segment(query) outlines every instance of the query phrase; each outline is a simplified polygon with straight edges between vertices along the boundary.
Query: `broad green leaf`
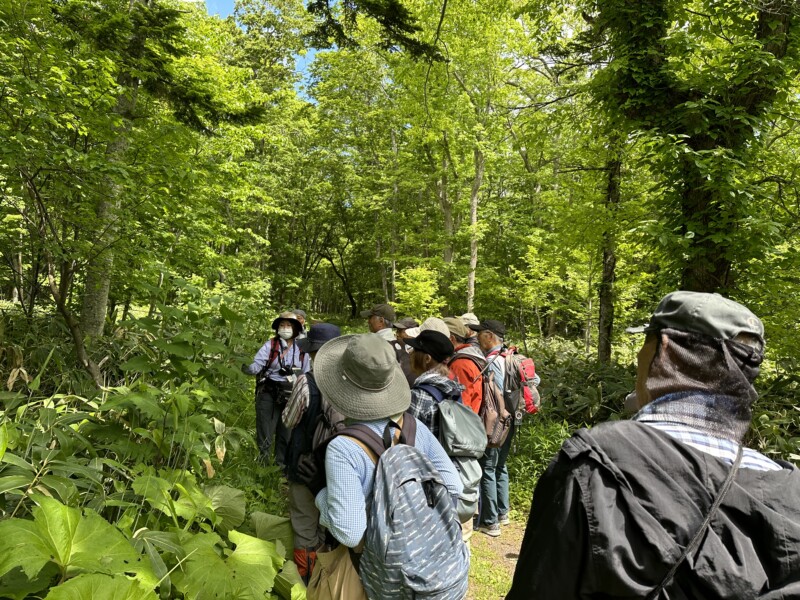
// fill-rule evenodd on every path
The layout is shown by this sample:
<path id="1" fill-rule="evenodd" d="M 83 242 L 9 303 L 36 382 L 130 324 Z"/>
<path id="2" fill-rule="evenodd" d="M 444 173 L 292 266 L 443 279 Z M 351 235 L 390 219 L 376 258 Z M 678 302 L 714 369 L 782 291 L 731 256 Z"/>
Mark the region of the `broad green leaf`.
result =
<path id="1" fill-rule="evenodd" d="M 35 499 L 38 505 L 33 510 L 34 520 L 10 519 L 0 523 L 0 577 L 15 567 L 22 567 L 28 577 L 34 577 L 47 562 L 53 561 L 65 575 L 87 572 L 109 573 L 136 572 L 141 566 L 140 556 L 121 532 L 89 509 L 83 514 L 77 509 L 68 507 L 51 498 L 38 495 Z"/>
<path id="2" fill-rule="evenodd" d="M 169 516 L 176 516 L 177 514 L 170 493 L 172 489 L 172 485 L 167 480 L 153 475 L 143 475 L 135 479 L 132 484 L 132 488 L 134 492 L 144 497 L 147 502 L 154 508 Z"/>
<path id="3" fill-rule="evenodd" d="M 156 531 L 141 529 L 134 536 L 134 540 L 143 540 L 148 542 L 164 551 L 169 552 L 180 558 L 184 557 L 184 548 L 179 540 L 178 535 L 172 532 Z"/>
<path id="4" fill-rule="evenodd" d="M 48 489 L 56 493 L 64 504 L 68 504 L 78 495 L 78 488 L 70 478 L 53 475 L 45 475 L 40 478 L 40 483 Z"/>
<path id="5" fill-rule="evenodd" d="M 304 600 L 306 597 L 306 587 L 302 580 L 295 563 L 288 559 L 284 564 L 280 573 L 276 576 L 273 588 L 273 593 L 285 600 Z"/>
<path id="6" fill-rule="evenodd" d="M 275 577 L 283 561 L 278 554 L 273 543 L 232 531 L 228 538 L 236 545 L 236 549 L 225 559 L 216 547 L 207 543 L 211 538 L 197 536 L 185 545 L 187 552 L 187 558 L 183 565 L 184 575 L 176 586 L 187 598 L 200 600 L 216 598 L 263 598 L 265 593 L 272 589 Z"/>
<path id="7" fill-rule="evenodd" d="M 219 520 L 217 527 L 224 533 L 238 526 L 243 522 L 245 517 L 246 505 L 244 493 L 240 490 L 226 486 L 209 486 L 204 489 L 205 494 L 210 498 L 212 506 Z"/>
<path id="8" fill-rule="evenodd" d="M 146 394 L 130 393 L 125 395 L 112 398 L 103 404 L 100 408 L 102 411 L 123 409 L 134 408 L 140 411 L 146 416 L 150 418 L 157 419 L 163 418 L 164 410 L 156 399 Z"/>
<path id="9" fill-rule="evenodd" d="M 294 547 L 294 536 L 290 520 L 287 518 L 273 515 L 261 512 L 254 512 L 251 516 L 251 523 L 257 537 L 264 540 L 275 541 L 279 543 L 279 547 L 284 549 L 281 555 L 285 557 L 285 548 L 290 549 Z"/>
<path id="10" fill-rule="evenodd" d="M 158 596 L 151 590 L 145 589 L 136 582 L 119 575 L 112 577 L 100 574 L 82 574 L 52 589 L 44 600 L 158 600 Z"/>
<path id="11" fill-rule="evenodd" d="M 301 582 L 302 583 L 296 583 L 291 589 L 291 593 L 290 600 L 307 600 L 307 589 L 305 585 Z"/>
<path id="12" fill-rule="evenodd" d="M 18 567 L 3 576 L 0 580 L 0 598 L 16 600 L 22 600 L 36 594 L 36 598 L 42 595 L 35 593 L 47 589 L 52 583 L 53 578 L 58 575 L 58 567 L 53 563 L 48 563 L 33 579 L 29 579 L 22 569 Z"/>
<path id="13" fill-rule="evenodd" d="M 224 305 L 220 305 L 219 309 L 220 311 L 220 315 L 227 321 L 232 323 L 237 322 L 242 322 L 243 318 L 238 314 L 234 311 Z"/>
<path id="14" fill-rule="evenodd" d="M 195 355 L 194 349 L 191 344 L 185 341 L 180 342 L 171 342 L 164 345 L 162 349 L 172 356 L 176 356 L 180 358 L 191 358 Z"/>
<path id="15" fill-rule="evenodd" d="M 187 520 L 192 520 L 199 516 L 208 520 L 214 524 L 217 522 L 217 516 L 214 512 L 211 500 L 197 485 L 193 479 L 186 478 L 181 482 L 175 484 L 175 489 L 180 493 L 175 504 L 178 515 Z"/>
<path id="16" fill-rule="evenodd" d="M 146 372 L 154 370 L 156 367 L 147 355 L 139 355 L 130 359 L 121 365 L 120 367 L 123 371 Z"/>

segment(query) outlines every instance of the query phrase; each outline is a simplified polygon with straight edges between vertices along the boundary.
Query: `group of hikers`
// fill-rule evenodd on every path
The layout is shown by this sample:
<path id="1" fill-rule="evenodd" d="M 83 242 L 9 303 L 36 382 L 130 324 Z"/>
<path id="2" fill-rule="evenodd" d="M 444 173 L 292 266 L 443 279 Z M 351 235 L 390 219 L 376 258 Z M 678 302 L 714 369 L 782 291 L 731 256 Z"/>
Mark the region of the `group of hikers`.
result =
<path id="1" fill-rule="evenodd" d="M 275 334 L 242 370 L 256 377 L 256 436 L 261 459 L 281 465 L 289 482 L 290 517 L 295 536 L 294 561 L 309 586 L 308 598 L 462 600 L 467 594 L 471 535 L 474 529 L 494 538 L 509 521 L 508 452 L 524 414 L 539 410 L 538 378 L 532 361 L 507 344 L 504 324 L 469 314 L 443 318 L 397 320 L 393 307 L 380 303 L 365 312 L 370 334 L 345 335 L 329 322 L 307 326 L 302 309 L 281 313 L 271 324 Z M 717 294 L 679 291 L 664 296 L 645 327 L 628 329 L 646 336 L 638 357 L 636 386 L 625 402 L 636 411 L 633 417 L 578 431 L 565 443 L 537 484 L 508 599 L 610 597 L 633 598 L 800 598 L 800 478 L 796 467 L 743 446 L 757 396 L 753 384 L 764 356 L 764 330 L 761 321 L 744 306 Z"/>

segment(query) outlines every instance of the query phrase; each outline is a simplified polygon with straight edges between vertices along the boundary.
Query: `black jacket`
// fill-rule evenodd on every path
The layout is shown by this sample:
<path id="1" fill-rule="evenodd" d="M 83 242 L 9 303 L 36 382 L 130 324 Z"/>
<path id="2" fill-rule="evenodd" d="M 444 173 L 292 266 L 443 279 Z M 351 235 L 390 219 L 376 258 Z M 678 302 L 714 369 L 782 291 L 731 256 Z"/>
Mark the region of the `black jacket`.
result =
<path id="1" fill-rule="evenodd" d="M 291 430 L 289 442 L 287 447 L 285 460 L 287 479 L 294 482 L 302 482 L 297 473 L 297 467 L 300 457 L 305 454 L 311 454 L 313 450 L 313 439 L 322 411 L 322 402 L 320 390 L 316 383 L 313 372 L 309 372 L 304 375 L 308 384 L 309 398 L 309 404 L 297 426 Z"/>
<path id="2" fill-rule="evenodd" d="M 659 583 L 700 526 L 731 466 L 642 423 L 622 421 L 576 432 L 564 445 L 537 485 L 514 579 L 507 600 L 592 598 L 643 598 Z M 800 471 L 786 462 L 782 471 L 740 470 L 695 554 L 688 556 L 660 597 L 664 599 L 732 598 L 800 598 Z"/>

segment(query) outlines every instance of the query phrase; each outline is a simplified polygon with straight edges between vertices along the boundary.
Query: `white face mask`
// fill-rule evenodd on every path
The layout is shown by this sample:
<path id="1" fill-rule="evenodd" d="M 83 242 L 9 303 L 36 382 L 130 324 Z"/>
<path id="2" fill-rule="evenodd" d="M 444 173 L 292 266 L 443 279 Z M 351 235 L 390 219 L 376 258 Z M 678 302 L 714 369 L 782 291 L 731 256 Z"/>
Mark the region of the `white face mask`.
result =
<path id="1" fill-rule="evenodd" d="M 288 340 L 292 338 L 294 334 L 293 328 L 289 327 L 280 327 L 277 332 L 279 337 L 285 340 Z"/>

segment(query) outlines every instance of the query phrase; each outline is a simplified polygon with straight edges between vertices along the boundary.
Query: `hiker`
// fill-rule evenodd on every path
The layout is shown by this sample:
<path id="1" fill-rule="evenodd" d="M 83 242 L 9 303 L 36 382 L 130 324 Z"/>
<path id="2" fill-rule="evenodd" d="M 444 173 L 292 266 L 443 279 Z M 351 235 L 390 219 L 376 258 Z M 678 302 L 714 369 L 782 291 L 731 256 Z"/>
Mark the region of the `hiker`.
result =
<path id="1" fill-rule="evenodd" d="M 316 381 L 327 400 L 352 423 L 328 443 L 324 459 L 327 485 L 316 497 L 321 522 L 340 543 L 350 548 L 363 547 L 363 554 L 357 554 L 361 579 L 369 599 L 424 598 L 435 591 L 435 598 L 459 600 L 466 594 L 469 563 L 468 552 L 462 541 L 455 506 L 461 487 L 458 475 L 442 447 L 429 430 L 407 412 L 411 398 L 409 387 L 391 348 L 374 335 L 347 335 L 328 342 L 318 352 L 315 364 Z M 401 502 L 394 504 L 392 489 L 400 494 Z M 392 515 L 392 524 L 386 524 L 387 513 Z M 382 547 L 390 542 L 391 552 Z M 403 484 L 401 492 L 393 486 Z"/>
<path id="2" fill-rule="evenodd" d="M 415 377 L 411 369 L 408 353 L 404 345 L 397 340 L 393 332 L 393 324 L 396 319 L 396 314 L 393 308 L 388 304 L 376 304 L 371 309 L 360 312 L 361 316 L 368 319 L 368 326 L 370 332 L 383 339 L 389 343 L 395 352 L 396 358 L 405 376 L 409 386 L 413 384 Z"/>
<path id="3" fill-rule="evenodd" d="M 463 387 L 462 396 L 463 403 L 471 408 L 477 415 L 480 411 L 482 400 L 482 383 L 480 379 L 481 370 L 485 366 L 486 360 L 480 349 L 469 343 L 469 339 L 472 335 L 472 331 L 467 327 L 460 317 L 449 317 L 444 319 L 450 333 L 450 340 L 454 347 L 454 354 L 448 363 L 451 378 L 457 381 Z"/>
<path id="4" fill-rule="evenodd" d="M 468 328 L 473 325 L 479 325 L 480 322 L 477 316 L 471 312 L 463 314 L 460 318 Z M 468 343 L 478 349 L 480 348 L 475 332 L 470 329 L 471 336 L 467 339 L 467 343 Z"/>
<path id="5" fill-rule="evenodd" d="M 456 467 L 463 486 L 458 505 L 459 518 L 462 525 L 462 538 L 467 542 L 473 533 L 473 518 L 477 510 L 482 471 L 478 460 L 485 451 L 487 439 L 482 420 L 468 407 L 464 407 L 462 400 L 462 385 L 450 378 L 447 362 L 453 353 L 453 346 L 449 339 L 438 331 L 424 330 L 417 338 L 407 341 L 413 349 L 411 356 L 411 367 L 418 376 L 411 390 L 411 403 L 409 412 L 422 422 L 442 444 Z M 459 408 L 451 403 L 462 405 L 460 409 L 467 412 L 468 418 L 457 414 Z M 451 418 L 442 423 L 442 411 Z"/>
<path id="6" fill-rule="evenodd" d="M 446 324 L 442 319 L 435 317 L 428 317 L 420 326 L 420 332 L 427 330 L 433 330 L 438 332 L 442 334 L 449 340 L 450 333 L 448 328 Z"/>
<path id="7" fill-rule="evenodd" d="M 307 335 L 306 330 L 307 332 L 306 323 L 307 319 L 307 315 L 305 311 L 301 309 L 294 308 L 289 312 L 295 313 L 296 317 L 300 323 L 302 328 L 301 333 L 297 336 L 296 340 L 303 339 Z"/>
<path id="8" fill-rule="evenodd" d="M 460 318 L 468 327 L 471 325 L 479 325 L 480 322 L 477 316 L 473 312 L 469 312 L 460 316 Z"/>
<path id="9" fill-rule="evenodd" d="M 800 471 L 787 462 L 775 461 L 743 445 L 757 397 L 753 384 L 764 356 L 764 331 L 762 323 L 747 307 L 716 294 L 680 291 L 664 296 L 646 327 L 635 329 L 647 334 L 638 356 L 635 398 L 640 410 L 631 420 L 615 421 L 580 430 L 567 440 L 537 484 L 513 584 L 506 599 L 615 597 L 642 598 L 800 598 Z"/>
<path id="10" fill-rule="evenodd" d="M 453 353 L 453 347 L 449 339 L 439 332 L 432 330 L 424 330 L 415 338 L 408 340 L 407 344 L 415 350 L 411 353 L 411 367 L 417 377 L 411 389 L 411 403 L 409 411 L 427 427 L 437 439 L 439 438 L 438 415 L 437 406 L 442 397 L 447 398 L 453 398 L 461 403 L 461 386 L 456 382 L 448 378 L 449 371 L 446 362 Z M 442 396 L 437 400 L 429 391 L 431 387 L 436 388 Z"/>
<path id="11" fill-rule="evenodd" d="M 481 504 L 477 530 L 495 538 L 501 535 L 500 526 L 510 523 L 509 477 L 506 463 L 514 432 L 514 423 L 500 448 L 488 448 L 480 462 L 484 473 L 481 482 Z M 486 359 L 489 364 L 488 368 L 494 377 L 496 385 L 502 396 L 505 376 L 505 361 L 502 356 L 505 326 L 497 320 L 485 320 L 477 325 L 469 325 L 470 329 L 477 332 L 477 339 Z"/>
<path id="12" fill-rule="evenodd" d="M 294 313 L 283 312 L 273 321 L 271 327 L 276 334 L 260 348 L 250 365 L 242 365 L 242 372 L 257 377 L 256 390 L 256 438 L 260 459 L 265 462 L 270 458 L 273 439 L 277 437 L 275 444 L 275 463 L 283 468 L 285 454 L 289 433 L 281 422 L 280 416 L 288 398 L 295 379 L 294 368 L 304 373 L 310 369 L 309 357 L 293 343 L 303 328 Z"/>
<path id="13" fill-rule="evenodd" d="M 300 350 L 308 354 L 311 360 L 311 369 L 298 377 L 282 416 L 283 424 L 291 431 L 286 456 L 286 475 L 289 482 L 288 490 L 290 519 L 294 533 L 294 559 L 300 575 L 307 584 L 313 570 L 317 552 L 325 542 L 325 530 L 319 523 L 319 512 L 314 501 L 314 495 L 309 489 L 300 464 L 313 459 L 315 435 L 325 412 L 322 396 L 313 374 L 314 358 L 323 344 L 341 335 L 340 327 L 327 323 L 317 323 L 311 326 L 306 337 L 295 342 Z"/>
<path id="14" fill-rule="evenodd" d="M 396 339 L 402 344 L 404 339 L 408 337 L 414 337 L 406 334 L 408 329 L 418 328 L 419 324 L 416 320 L 410 317 L 406 317 L 394 323 L 393 326 L 396 331 L 395 334 Z"/>

